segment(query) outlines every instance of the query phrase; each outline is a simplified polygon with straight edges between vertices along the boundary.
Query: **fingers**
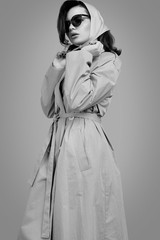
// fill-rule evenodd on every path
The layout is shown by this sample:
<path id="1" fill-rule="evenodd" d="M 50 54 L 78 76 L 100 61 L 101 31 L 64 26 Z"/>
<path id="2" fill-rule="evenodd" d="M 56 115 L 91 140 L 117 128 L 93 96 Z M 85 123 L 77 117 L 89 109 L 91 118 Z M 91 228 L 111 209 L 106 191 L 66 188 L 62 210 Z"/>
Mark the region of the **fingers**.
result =
<path id="1" fill-rule="evenodd" d="M 99 41 L 93 41 L 88 44 L 90 45 L 84 46 L 85 51 L 86 50 L 89 51 L 92 55 L 96 57 L 97 56 L 98 56 L 103 52 L 104 52 L 103 44 Z"/>
<path id="2" fill-rule="evenodd" d="M 58 60 L 59 59 L 64 59 L 66 56 L 66 52 L 64 51 L 60 51 L 62 52 L 58 52 L 56 56 Z"/>
<path id="3" fill-rule="evenodd" d="M 94 40 L 96 41 L 93 41 L 89 42 L 89 45 L 94 45 L 99 41 Z"/>
<path id="4" fill-rule="evenodd" d="M 95 45 L 96 46 L 98 51 L 100 52 L 98 53 L 102 53 L 104 51 L 103 46 L 103 44 L 99 41 L 97 41 Z"/>

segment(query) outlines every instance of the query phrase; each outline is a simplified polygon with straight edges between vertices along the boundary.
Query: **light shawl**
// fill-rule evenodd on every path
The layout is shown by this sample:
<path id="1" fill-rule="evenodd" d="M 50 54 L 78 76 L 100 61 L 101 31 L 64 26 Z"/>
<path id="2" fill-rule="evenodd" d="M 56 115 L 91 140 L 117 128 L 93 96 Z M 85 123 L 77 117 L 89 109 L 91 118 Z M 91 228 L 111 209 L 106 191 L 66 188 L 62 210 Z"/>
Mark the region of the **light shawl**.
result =
<path id="1" fill-rule="evenodd" d="M 84 3 L 88 10 L 90 14 L 91 18 L 91 22 L 90 35 L 89 42 L 92 41 L 96 40 L 101 34 L 109 30 L 109 29 L 104 23 L 104 21 L 99 11 L 93 6 L 89 4 L 84 2 Z"/>
<path id="2" fill-rule="evenodd" d="M 99 11 L 92 5 L 88 3 L 83 2 L 87 9 L 90 14 L 91 18 L 91 22 L 90 33 L 89 40 L 83 44 L 79 46 L 78 47 L 78 48 L 82 48 L 83 46 L 87 45 L 91 42 L 96 40 L 100 35 L 109 30 L 109 29 L 105 24 L 103 19 Z M 69 42 L 69 46 L 66 46 L 66 50 L 65 50 L 60 53 L 60 56 L 64 54 L 65 55 L 66 55 L 66 51 L 72 44 L 70 42 L 68 38 L 67 39 L 68 44 Z"/>

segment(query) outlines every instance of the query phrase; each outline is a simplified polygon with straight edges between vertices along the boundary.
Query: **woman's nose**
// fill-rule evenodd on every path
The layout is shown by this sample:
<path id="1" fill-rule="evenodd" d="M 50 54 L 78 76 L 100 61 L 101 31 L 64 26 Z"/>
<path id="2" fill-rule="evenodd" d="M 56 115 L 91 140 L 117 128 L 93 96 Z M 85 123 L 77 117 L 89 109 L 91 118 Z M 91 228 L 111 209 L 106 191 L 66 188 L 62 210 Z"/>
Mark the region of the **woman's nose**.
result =
<path id="1" fill-rule="evenodd" d="M 75 27 L 71 24 L 73 23 L 70 23 L 69 30 L 75 29 Z"/>

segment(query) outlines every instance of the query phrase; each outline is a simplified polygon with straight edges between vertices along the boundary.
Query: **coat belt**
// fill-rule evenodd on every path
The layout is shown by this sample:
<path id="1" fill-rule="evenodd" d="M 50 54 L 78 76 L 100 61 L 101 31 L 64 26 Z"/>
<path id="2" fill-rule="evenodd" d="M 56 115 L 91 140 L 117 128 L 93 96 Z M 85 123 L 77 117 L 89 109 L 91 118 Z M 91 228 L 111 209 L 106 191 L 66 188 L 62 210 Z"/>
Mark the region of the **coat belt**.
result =
<path id="1" fill-rule="evenodd" d="M 55 154 L 55 141 L 56 131 L 56 127 L 55 123 L 61 118 L 72 120 L 74 120 L 74 118 L 82 118 L 89 119 L 96 122 L 101 123 L 101 117 L 97 116 L 98 115 L 94 113 L 76 112 L 73 112 L 69 113 L 63 113 L 55 114 L 53 118 L 53 130 L 51 135 L 50 133 L 50 140 L 48 139 L 50 143 L 50 148 L 48 165 L 47 180 L 46 185 L 46 189 L 44 205 L 42 221 L 42 228 L 41 237 L 45 239 L 50 239 L 51 235 L 52 216 L 53 212 L 53 206 L 50 205 L 52 204 L 51 202 L 52 186 L 52 184 L 54 188 L 53 178 L 53 174 L 55 161 L 54 162 Z M 53 196 L 52 200 L 54 198 Z"/>
<path id="2" fill-rule="evenodd" d="M 73 120 L 75 118 L 83 118 L 88 119 L 99 122 L 100 124 L 101 122 L 101 117 L 96 114 L 97 113 L 82 112 L 71 112 L 69 113 L 61 113 L 55 114 L 53 119 L 55 120 L 53 121 L 57 121 L 60 118 L 68 118 L 69 120 Z"/>

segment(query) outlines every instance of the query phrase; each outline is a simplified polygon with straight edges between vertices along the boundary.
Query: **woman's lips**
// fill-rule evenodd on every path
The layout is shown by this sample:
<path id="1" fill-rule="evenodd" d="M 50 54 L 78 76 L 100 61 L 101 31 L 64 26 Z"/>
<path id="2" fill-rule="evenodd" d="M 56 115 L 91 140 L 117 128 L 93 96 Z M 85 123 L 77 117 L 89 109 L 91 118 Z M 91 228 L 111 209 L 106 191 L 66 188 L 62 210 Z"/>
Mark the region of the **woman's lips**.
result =
<path id="1" fill-rule="evenodd" d="M 71 36 L 71 38 L 75 38 L 80 34 L 74 33 L 72 33 Z"/>

